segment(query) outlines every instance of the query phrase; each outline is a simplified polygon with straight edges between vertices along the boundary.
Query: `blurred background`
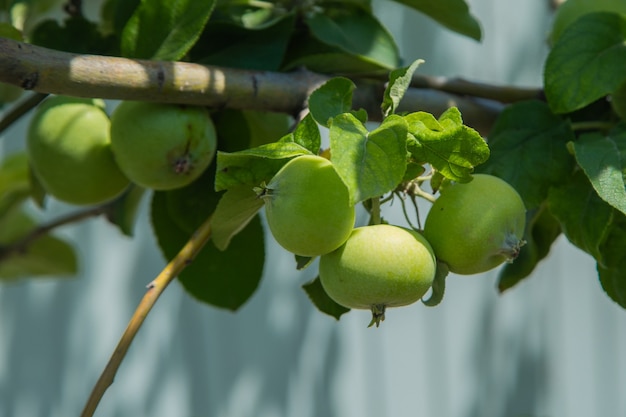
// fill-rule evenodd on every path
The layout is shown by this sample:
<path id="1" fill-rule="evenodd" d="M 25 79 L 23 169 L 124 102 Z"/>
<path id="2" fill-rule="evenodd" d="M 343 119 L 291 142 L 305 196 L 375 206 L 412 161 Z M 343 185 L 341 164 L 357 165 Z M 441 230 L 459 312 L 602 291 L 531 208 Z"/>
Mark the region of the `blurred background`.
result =
<path id="1" fill-rule="evenodd" d="M 598 282 L 593 260 L 561 238 L 554 244 L 550 257 L 539 266 L 532 277 L 500 296 L 495 289 L 497 271 L 475 276 L 449 276 L 445 301 L 435 309 L 418 304 L 389 311 L 381 328 L 368 328 L 369 312 L 354 310 L 337 321 L 316 311 L 300 287 L 316 275 L 316 266 L 296 273 L 292 256 L 267 238 L 267 264 L 258 292 L 235 314 L 196 303 L 176 281 L 168 288 L 144 324 L 98 410 L 96 416 L 335 417 L 424 416 L 449 417 L 553 417 L 626 416 L 626 314 L 604 294 Z M 165 264 L 150 229 L 146 199 L 133 240 L 125 237 L 102 219 L 60 229 L 60 234 L 80 244 L 81 273 L 78 277 L 0 282 L 0 417 L 77 417 L 147 286 Z M 418 71 L 424 74 L 464 77 L 473 80 L 522 86 L 540 86 L 551 14 L 549 1 L 469 0 L 472 12 L 482 22 L 484 39 L 481 44 L 454 34 L 410 10 L 388 1 L 373 1 L 379 15 L 397 39 L 406 63 L 421 57 L 426 61 Z M 27 119 L 5 133 L 0 141 L 0 156 L 22 149 Z M 404 224 L 398 203 L 386 214 L 390 221 Z M 50 215 L 68 212 L 71 208 L 55 202 L 50 208 Z"/>

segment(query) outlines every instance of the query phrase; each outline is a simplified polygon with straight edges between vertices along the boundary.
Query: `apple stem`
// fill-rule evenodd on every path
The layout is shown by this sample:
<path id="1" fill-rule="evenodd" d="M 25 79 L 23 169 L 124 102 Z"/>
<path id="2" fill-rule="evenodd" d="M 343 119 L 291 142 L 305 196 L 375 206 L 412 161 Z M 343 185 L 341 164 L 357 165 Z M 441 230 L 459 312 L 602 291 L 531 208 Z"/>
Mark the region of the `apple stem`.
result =
<path id="1" fill-rule="evenodd" d="M 380 199 L 379 197 L 375 197 L 370 199 L 371 204 L 371 208 L 370 215 L 371 215 L 370 222 L 371 225 L 381 224 L 382 221 L 381 216 Z"/>

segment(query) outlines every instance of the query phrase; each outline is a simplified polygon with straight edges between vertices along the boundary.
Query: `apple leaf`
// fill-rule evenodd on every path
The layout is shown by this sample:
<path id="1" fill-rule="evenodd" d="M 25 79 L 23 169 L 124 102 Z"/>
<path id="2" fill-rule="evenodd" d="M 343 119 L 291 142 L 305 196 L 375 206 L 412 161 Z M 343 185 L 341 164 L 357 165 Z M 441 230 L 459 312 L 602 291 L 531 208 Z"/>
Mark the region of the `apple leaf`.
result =
<path id="1" fill-rule="evenodd" d="M 142 0 L 126 24 L 122 33 L 121 52 L 124 57 L 172 61 L 182 59 L 199 38 L 211 14 L 215 4 L 215 0 L 198 1 L 190 0 L 176 0 L 175 8 L 169 0 Z"/>
<path id="2" fill-rule="evenodd" d="M 186 291 L 199 300 L 214 306 L 235 311 L 245 303 L 255 291 L 262 276 L 264 260 L 264 235 L 260 220 L 256 217 L 236 236 L 232 240 L 227 250 L 221 252 L 210 241 L 205 245 L 190 264 L 180 274 L 179 279 Z M 192 234 L 181 229 L 170 215 L 167 205 L 166 193 L 156 192 L 153 197 L 151 208 L 152 224 L 160 247 L 168 260 L 172 259 L 186 243 Z"/>
<path id="3" fill-rule="evenodd" d="M 559 222 L 550 212 L 545 204 L 540 207 L 527 211 L 526 220 L 526 227 L 524 237 L 526 244 L 522 247 L 518 256 L 514 262 L 505 264 L 499 273 L 498 284 L 498 291 L 503 292 L 512 287 L 532 273 L 539 262 L 545 258 L 549 253 L 551 246 L 561 233 L 561 228 Z"/>
<path id="4" fill-rule="evenodd" d="M 25 153 L 16 153 L 5 158 L 0 167 L 0 216 L 20 204 L 29 197 L 31 192 L 30 187 L 28 159 Z"/>
<path id="5" fill-rule="evenodd" d="M 626 248 L 626 216 L 617 211 L 606 240 L 602 246 L 601 251 L 604 256 L 604 265 L 598 263 L 597 267 L 599 275 L 600 282 L 607 295 L 622 307 L 626 309 L 626 258 L 624 255 L 624 248 Z"/>
<path id="6" fill-rule="evenodd" d="M 310 112 L 298 124 L 294 132 L 283 137 L 280 141 L 283 142 L 293 142 L 302 146 L 314 154 L 318 154 L 321 146 L 321 136 L 319 128 Z"/>
<path id="7" fill-rule="evenodd" d="M 488 145 L 478 132 L 464 125 L 459 111 L 455 106 L 446 110 L 437 121 L 431 113 L 419 112 L 409 114 L 403 117 L 407 122 L 409 134 L 408 149 L 414 159 L 421 163 L 426 162 L 447 178 L 459 182 L 467 182 L 471 180 L 471 175 L 476 165 L 483 163 L 488 159 L 490 154 Z"/>
<path id="8" fill-rule="evenodd" d="M 382 24 L 370 13 L 360 8 L 327 8 L 322 12 L 313 14 L 305 18 L 305 23 L 309 28 L 312 35 L 325 44 L 338 49 L 352 56 L 356 56 L 381 68 L 388 69 L 393 69 L 397 67 L 399 62 L 399 53 L 398 48 L 392 36 Z"/>
<path id="9" fill-rule="evenodd" d="M 626 214 L 626 124 L 621 124 L 605 136 L 597 132 L 581 135 L 577 141 L 572 142 L 576 160 L 591 182 L 592 186 L 601 198 L 613 207 Z"/>
<path id="10" fill-rule="evenodd" d="M 214 190 L 215 174 L 215 166 L 213 163 L 200 177 L 187 186 L 166 191 L 160 191 L 164 194 L 168 212 L 172 220 L 176 223 L 179 228 L 187 233 L 193 233 L 204 220 L 214 212 L 223 193 Z"/>
<path id="11" fill-rule="evenodd" d="M 396 112 L 400 102 L 407 90 L 410 86 L 414 72 L 425 60 L 418 59 L 407 67 L 392 70 L 389 76 L 389 82 L 385 90 L 383 100 L 381 107 L 383 116 L 385 117 Z"/>
<path id="12" fill-rule="evenodd" d="M 440 0 L 436 1 L 428 0 L 394 0 L 397 2 L 415 9 L 430 17 L 447 28 L 458 33 L 479 41 L 481 40 L 481 30 L 480 25 L 476 18 L 470 14 L 468 4 L 463 0 Z"/>
<path id="13" fill-rule="evenodd" d="M 131 185 L 128 190 L 126 190 L 122 196 L 116 199 L 106 214 L 107 220 L 118 227 L 123 234 L 130 237 L 133 237 L 134 227 L 138 213 L 140 204 L 145 193 L 146 189 L 136 185 Z"/>
<path id="14" fill-rule="evenodd" d="M 571 243 L 593 256 L 598 262 L 603 263 L 600 247 L 607 237 L 614 213 L 614 209 L 603 201 L 594 190 L 583 172 L 579 171 L 571 177 L 570 181 L 558 187 L 551 188 L 548 195 L 548 205 L 551 212 L 560 222 L 563 232 Z"/>
<path id="15" fill-rule="evenodd" d="M 553 114 L 545 103 L 533 100 L 513 104 L 505 108 L 496 121 L 488 139 L 491 155 L 487 162 L 477 167 L 476 171 L 497 176 L 505 180 L 517 190 L 529 210 L 540 206 L 546 200 L 549 188 L 567 182 L 574 166 L 574 161 L 567 149 L 567 143 L 574 140 L 574 134 L 568 122 Z"/>
<path id="16" fill-rule="evenodd" d="M 212 217 L 212 239 L 215 246 L 222 251 L 226 250 L 232 238 L 244 228 L 256 215 L 263 206 L 263 201 L 249 186 L 234 187 L 225 192 L 217 205 Z"/>
<path id="17" fill-rule="evenodd" d="M 36 225 L 34 221 L 18 207 L 8 212 L 3 213 L 0 219 L 0 279 L 13 279 L 44 275 L 67 276 L 77 274 L 77 260 L 74 250 L 71 245 L 60 239 L 49 234 L 45 234 L 30 242 L 26 247 L 16 251 L 10 251 L 10 245 L 15 243 L 35 229 Z M 3 254 L 2 247 L 9 251 Z"/>
<path id="18" fill-rule="evenodd" d="M 312 92 L 308 100 L 308 105 L 310 113 L 317 123 L 329 128 L 331 119 L 336 116 L 343 113 L 348 113 L 352 108 L 352 102 L 353 90 L 357 87 L 351 80 L 341 77 L 337 77 L 329 80 Z"/>
<path id="19" fill-rule="evenodd" d="M 548 55 L 544 71 L 545 94 L 552 110 L 556 113 L 567 113 L 579 109 L 616 90 L 626 79 L 626 74 L 623 70 L 626 66 L 626 25 L 625 18 L 618 14 L 603 12 L 585 14 L 566 28 Z"/>
<path id="20" fill-rule="evenodd" d="M 331 152 L 331 160 L 340 176 L 349 189 L 351 203 L 355 204 L 366 199 L 380 196 L 392 190 L 402 181 L 407 166 L 406 155 L 407 125 L 402 117 L 394 115 L 388 117 L 374 130 L 369 132 L 363 124 L 351 114 L 345 113 L 333 118 L 329 133 Z"/>
<path id="21" fill-rule="evenodd" d="M 342 315 L 350 311 L 350 309 L 340 305 L 331 299 L 324 290 L 319 277 L 312 281 L 302 286 L 302 287 L 312 302 L 318 309 L 318 310 L 339 320 Z"/>
<path id="22" fill-rule="evenodd" d="M 286 163 L 286 159 L 305 154 L 313 154 L 302 145 L 289 141 L 282 142 L 280 141 L 253 148 L 232 153 L 222 152 L 217 152 L 217 169 L 215 183 L 215 190 L 220 191 L 241 185 L 246 185 L 253 187 L 260 185 L 263 181 L 268 182 L 279 169 Z"/>

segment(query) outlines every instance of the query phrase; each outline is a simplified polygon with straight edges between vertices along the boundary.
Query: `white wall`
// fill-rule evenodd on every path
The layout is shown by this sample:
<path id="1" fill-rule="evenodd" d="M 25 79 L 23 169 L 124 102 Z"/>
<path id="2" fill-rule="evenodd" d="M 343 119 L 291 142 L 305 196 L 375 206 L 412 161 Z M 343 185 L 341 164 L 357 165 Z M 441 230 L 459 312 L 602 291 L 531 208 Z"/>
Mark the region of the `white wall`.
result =
<path id="1" fill-rule="evenodd" d="M 434 309 L 416 305 L 389 311 L 380 329 L 368 329 L 368 312 L 352 312 L 338 322 L 317 312 L 299 287 L 315 275 L 314 267 L 296 274 L 291 256 L 268 239 L 266 271 L 258 292 L 236 315 L 195 303 L 176 282 L 168 289 L 146 321 L 96 415 L 100 416 L 335 417 L 424 416 L 449 417 L 551 417 L 626 416 L 626 361 L 626 314 L 602 293 L 592 260 L 560 238 L 549 259 L 540 265 L 534 276 L 502 296 L 495 292 L 496 272 L 470 277 L 450 276 L 444 303 Z M 134 241 L 127 239 L 100 219 L 64 229 L 63 234 L 80 242 L 81 274 L 77 279 L 38 279 L 0 284 L 0 417 L 76 417 L 150 280 L 165 266 L 151 234 L 145 204 Z M 407 61 L 425 57 L 424 73 L 463 77 L 477 80 L 540 86 L 543 60 L 547 51 L 541 36 L 549 27 L 547 1 L 473 0 L 470 5 L 483 24 L 485 40 L 480 44 L 450 33 L 415 14 L 383 0 L 374 2 L 399 40 Z M 22 147 L 22 125 L 6 133 L 0 142 L 0 155 Z M 402 222 L 397 204 L 389 218 Z M 54 204 L 52 213 L 65 212 L 69 207 Z"/>

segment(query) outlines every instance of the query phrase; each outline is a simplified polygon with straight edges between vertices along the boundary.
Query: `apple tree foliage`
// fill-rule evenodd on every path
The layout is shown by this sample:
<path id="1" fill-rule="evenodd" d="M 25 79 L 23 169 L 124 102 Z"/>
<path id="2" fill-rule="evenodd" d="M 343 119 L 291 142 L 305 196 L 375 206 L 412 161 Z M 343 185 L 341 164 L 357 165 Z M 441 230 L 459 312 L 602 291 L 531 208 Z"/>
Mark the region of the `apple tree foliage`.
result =
<path id="1" fill-rule="evenodd" d="M 63 20 L 40 19 L 45 7 L 63 7 L 60 3 L 19 0 L 4 2 L 0 35 L 54 50 L 163 61 L 183 61 L 235 69 L 286 72 L 305 69 L 332 77 L 309 94 L 307 111 L 297 115 L 225 108 L 209 108 L 218 134 L 218 154 L 210 167 L 191 185 L 170 191 L 154 191 L 133 187 L 114 201 L 86 210 L 105 216 L 125 234 L 131 236 L 138 204 L 144 198 L 150 198 L 151 223 L 165 258 L 172 259 L 206 219 L 211 217 L 212 239 L 178 277 L 183 286 L 194 297 L 216 307 L 237 310 L 253 295 L 259 284 L 265 262 L 264 231 L 258 213 L 264 205 L 253 189 L 266 182 L 287 162 L 296 156 L 326 154 L 348 188 L 352 204 L 363 204 L 376 224 L 385 221 L 379 205 L 394 199 L 424 197 L 423 182 L 435 191 L 450 181 L 468 182 L 477 171 L 502 177 L 519 192 L 527 209 L 526 243 L 516 261 L 501 268 L 498 288 L 503 292 L 531 274 L 537 265 L 549 255 L 551 245 L 561 234 L 596 260 L 600 284 L 610 298 L 626 309 L 626 124 L 612 108 L 611 98 L 626 81 L 626 16 L 612 12 L 590 12 L 569 24 L 553 43 L 544 68 L 543 97 L 510 104 L 503 110 L 485 138 L 463 122 L 461 111 L 453 106 L 441 114 L 430 114 L 426 109 L 398 110 L 401 101 L 412 85 L 421 62 L 403 63 L 394 39 L 374 13 L 369 0 L 330 1 L 107 0 L 97 22 L 86 19 L 77 0 L 66 3 Z M 26 155 L 14 154 L 0 160 L 0 278 L 13 279 L 43 275 L 71 275 L 77 271 L 78 260 L 72 243 L 55 236 L 53 224 L 38 224 L 36 210 L 45 210 L 47 197 L 31 173 Z M 482 30 L 464 0 L 395 0 L 403 5 L 423 13 L 449 29 L 479 42 Z M 379 97 L 378 115 L 353 106 L 358 82 L 383 78 L 389 81 Z M 317 307 L 337 318 L 347 310 L 329 300 L 317 279 L 303 287 Z M 319 126 L 329 129 L 330 151 L 323 149 Z M 20 104 L 3 95 L 5 116 Z M 309 265 L 310 259 L 298 257 L 293 264 L 300 269 Z M 369 119 L 382 120 L 372 129 Z"/>

